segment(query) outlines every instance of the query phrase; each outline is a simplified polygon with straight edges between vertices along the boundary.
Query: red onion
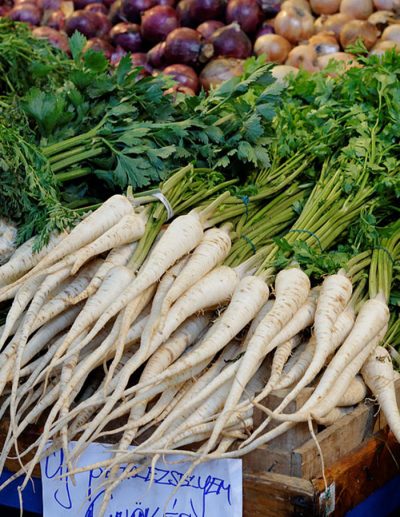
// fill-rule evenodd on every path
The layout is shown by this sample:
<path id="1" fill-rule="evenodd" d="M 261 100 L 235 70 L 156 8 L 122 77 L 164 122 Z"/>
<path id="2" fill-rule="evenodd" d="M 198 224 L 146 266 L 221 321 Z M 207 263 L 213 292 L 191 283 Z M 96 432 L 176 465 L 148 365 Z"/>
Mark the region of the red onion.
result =
<path id="1" fill-rule="evenodd" d="M 197 92 L 199 85 L 199 81 L 196 72 L 190 67 L 186 65 L 180 64 L 176 64 L 166 67 L 163 71 L 163 73 L 172 77 L 177 82 L 181 85 L 187 87 L 191 89 L 195 92 Z"/>
<path id="2" fill-rule="evenodd" d="M 266 56 L 267 61 L 276 63 L 281 64 L 285 62 L 292 47 L 292 46 L 286 39 L 279 35 L 273 34 L 268 34 L 260 36 L 255 42 L 254 47 L 254 52 L 257 56 L 262 55 Z"/>
<path id="3" fill-rule="evenodd" d="M 107 15 L 108 11 L 107 7 L 103 4 L 99 3 L 90 3 L 84 7 L 84 11 L 88 11 L 98 13 Z"/>
<path id="4" fill-rule="evenodd" d="M 256 0 L 229 0 L 226 11 L 226 19 L 228 23 L 234 22 L 236 21 L 244 32 L 249 33 L 255 33 L 263 18 L 263 13 Z"/>
<path id="5" fill-rule="evenodd" d="M 179 22 L 177 12 L 171 7 L 158 5 L 144 12 L 142 16 L 141 27 L 141 32 L 144 39 L 151 42 L 156 43 L 165 40 L 168 34 L 179 26 Z"/>
<path id="6" fill-rule="evenodd" d="M 84 9 L 87 5 L 91 4 L 96 3 L 102 4 L 102 0 L 73 0 L 75 10 L 79 10 Z"/>
<path id="7" fill-rule="evenodd" d="M 232 58 L 218 58 L 209 62 L 203 69 L 199 76 L 200 82 L 204 89 L 208 90 L 219 85 L 223 82 L 235 77 L 240 76 L 243 72 L 243 60 Z"/>
<path id="8" fill-rule="evenodd" d="M 139 22 L 140 20 L 141 13 L 149 9 L 155 5 L 156 1 L 154 0 L 121 0 L 121 12 L 122 16 L 126 17 L 127 20 L 133 22 Z"/>
<path id="9" fill-rule="evenodd" d="M 166 43 L 164 42 L 160 42 L 147 52 L 147 63 L 153 68 L 159 69 L 165 67 L 166 63 L 165 55 L 165 51 Z"/>
<path id="10" fill-rule="evenodd" d="M 266 15 L 275 15 L 279 12 L 281 8 L 282 0 L 260 0 L 259 3 L 262 10 Z"/>
<path id="11" fill-rule="evenodd" d="M 77 10 L 66 20 L 65 29 L 68 35 L 70 36 L 76 31 L 78 31 L 88 38 L 96 37 L 99 27 L 99 20 L 96 13 L 89 12 L 81 10 Z"/>
<path id="12" fill-rule="evenodd" d="M 37 0 L 37 3 L 36 1 L 37 6 L 43 10 L 49 10 L 53 11 L 57 10 L 61 8 L 62 1 L 60 0 Z"/>
<path id="13" fill-rule="evenodd" d="M 177 4 L 176 9 L 176 11 L 180 20 L 181 25 L 184 26 L 190 26 L 192 25 L 192 21 L 190 13 L 190 0 L 182 0 Z"/>
<path id="14" fill-rule="evenodd" d="M 9 11 L 10 13 L 11 8 L 10 6 L 4 5 L 0 5 L 0 17 L 4 17 L 8 16 Z"/>
<path id="15" fill-rule="evenodd" d="M 109 33 L 109 36 L 113 45 L 119 46 L 126 51 L 133 52 L 138 52 L 142 47 L 142 39 L 140 31 L 140 26 L 136 24 L 130 23 L 122 22 L 115 25 L 112 28 Z"/>
<path id="16" fill-rule="evenodd" d="M 203 44 L 201 35 L 195 30 L 188 28 L 178 28 L 168 34 L 165 43 L 165 58 L 168 63 L 188 64 L 191 65 L 205 62 L 213 56 L 213 48 L 211 44 L 207 43 Z"/>
<path id="17" fill-rule="evenodd" d="M 213 33 L 218 29 L 224 26 L 224 23 L 220 21 L 214 20 L 210 20 L 205 22 L 204 22 L 198 26 L 196 30 L 201 34 L 206 41 L 209 40 Z"/>
<path id="18" fill-rule="evenodd" d="M 8 16 L 11 20 L 29 23 L 29 24 L 34 25 L 38 25 L 40 24 L 42 12 L 38 7 L 32 4 L 18 4 L 9 12 Z"/>
<path id="19" fill-rule="evenodd" d="M 98 52 L 102 52 L 105 56 L 106 58 L 110 60 L 112 56 L 114 50 L 112 46 L 108 42 L 101 38 L 96 37 L 87 41 L 83 50 L 85 52 L 89 50 L 97 51 Z"/>
<path id="20" fill-rule="evenodd" d="M 105 14 L 98 12 L 87 11 L 83 11 L 83 12 L 87 12 L 91 14 L 94 14 L 97 18 L 97 36 L 100 37 L 104 37 L 108 36 L 108 34 L 112 27 L 112 25 L 108 18 Z"/>
<path id="21" fill-rule="evenodd" d="M 51 13 L 47 19 L 46 24 L 49 27 L 56 30 L 63 30 L 65 26 L 65 20 L 66 18 L 64 13 L 60 10 Z"/>
<path id="22" fill-rule="evenodd" d="M 37 6 L 37 1 L 35 0 L 14 0 L 14 6 L 25 4 L 29 4 Z"/>
<path id="23" fill-rule="evenodd" d="M 211 41 L 214 47 L 214 52 L 216 56 L 233 57 L 239 59 L 243 59 L 249 57 L 252 51 L 252 47 L 251 42 L 245 33 L 241 30 L 239 25 L 235 22 L 227 26 L 217 30 L 212 36 Z"/>
<path id="24" fill-rule="evenodd" d="M 65 52 L 69 52 L 69 48 L 68 37 L 64 32 L 58 31 L 49 27 L 38 27 L 32 30 L 32 35 L 35 37 L 41 39 L 46 39 L 50 44 L 59 49 Z"/>
<path id="25" fill-rule="evenodd" d="M 121 47 L 117 46 L 113 51 L 113 52 L 110 58 L 110 62 L 112 66 L 118 66 L 119 63 L 123 56 L 124 57 L 126 55 L 126 51 Z"/>
<path id="26" fill-rule="evenodd" d="M 122 12 L 121 0 L 116 0 L 111 6 L 109 10 L 108 17 L 112 25 L 114 25 L 120 22 L 125 21 Z"/>
<path id="27" fill-rule="evenodd" d="M 144 76 L 149 75 L 152 73 L 152 68 L 148 63 L 148 61 L 147 54 L 138 52 L 139 53 L 135 53 L 131 54 L 131 58 L 132 66 L 135 67 L 143 67 L 143 71 L 140 73 Z"/>
<path id="28" fill-rule="evenodd" d="M 181 23 L 184 25 L 194 26 L 205 21 L 216 19 L 220 18 L 223 14 L 224 0 L 183 0 L 178 4 L 177 9 L 178 13 L 181 19 Z"/>
<path id="29" fill-rule="evenodd" d="M 264 21 L 261 26 L 256 35 L 256 39 L 261 36 L 264 35 L 269 34 L 273 34 L 275 33 L 274 28 L 271 24 L 271 22 L 269 21 Z"/>
<path id="30" fill-rule="evenodd" d="M 174 7 L 176 3 L 176 0 L 157 0 L 156 3 L 156 5 L 168 5 L 172 7 Z"/>
<path id="31" fill-rule="evenodd" d="M 108 8 L 109 8 L 114 4 L 116 0 L 102 0 L 104 5 Z"/>

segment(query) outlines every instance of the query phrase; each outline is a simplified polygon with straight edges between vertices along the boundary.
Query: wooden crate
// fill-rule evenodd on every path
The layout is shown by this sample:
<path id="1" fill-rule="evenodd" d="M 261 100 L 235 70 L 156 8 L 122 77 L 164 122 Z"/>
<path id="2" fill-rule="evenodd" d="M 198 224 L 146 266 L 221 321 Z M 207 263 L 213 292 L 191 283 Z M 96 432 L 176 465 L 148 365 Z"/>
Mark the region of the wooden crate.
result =
<path id="1" fill-rule="evenodd" d="M 261 447 L 252 453 L 243 457 L 244 517 L 309 517 L 330 514 L 325 512 L 324 482 L 322 478 L 321 462 L 315 443 L 309 436 L 308 427 L 299 425 L 294 430 L 273 442 L 267 447 Z M 317 438 L 322 450 L 325 464 L 325 474 L 328 485 L 334 488 L 333 515 L 340 517 L 363 500 L 375 490 L 400 473 L 400 446 L 388 429 L 385 420 L 372 402 L 362 404 L 335 424 L 317 433 Z M 33 426 L 21 437 L 19 444 L 22 451 L 40 436 L 40 428 Z M 0 448 L 8 427 L 8 421 L 3 418 L 0 422 Z M 310 393 L 306 390 L 290 407 L 290 411 L 294 411 Z M 263 402 L 269 407 L 274 408 L 281 400 L 281 396 L 274 396 Z M 14 472 L 20 468 L 17 460 L 8 460 L 5 467 Z M 257 424 L 261 422 L 265 415 L 261 411 L 255 410 L 254 419 Z M 400 404 L 400 379 L 396 384 L 398 399 Z M 34 475 L 40 476 L 40 470 L 38 466 L 34 471 Z"/>
<path id="2" fill-rule="evenodd" d="M 325 487 L 322 475 L 322 464 L 315 442 L 310 437 L 307 425 L 299 425 L 294 430 L 249 454 L 243 458 L 244 480 L 244 517 L 300 516 L 325 515 Z M 371 400 L 366 402 L 331 426 L 317 433 L 317 439 L 323 454 L 327 484 L 334 493 L 334 499 L 331 505 L 334 510 L 332 515 L 341 516 L 362 501 L 375 490 L 400 473 L 400 446 L 388 429 L 386 421 Z M 306 390 L 287 410 L 292 412 L 302 405 L 311 392 Z M 282 393 L 269 398 L 263 402 L 268 407 L 275 408 L 286 393 Z M 257 409 L 254 415 L 256 425 L 263 421 L 265 414 Z M 398 401 L 400 407 L 400 379 L 395 384 Z"/>

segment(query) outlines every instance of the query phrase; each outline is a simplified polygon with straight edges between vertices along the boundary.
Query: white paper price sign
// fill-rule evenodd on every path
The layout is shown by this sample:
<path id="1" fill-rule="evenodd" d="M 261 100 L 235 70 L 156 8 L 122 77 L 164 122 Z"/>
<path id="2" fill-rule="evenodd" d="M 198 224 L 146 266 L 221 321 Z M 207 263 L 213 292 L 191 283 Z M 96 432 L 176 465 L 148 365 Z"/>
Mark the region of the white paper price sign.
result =
<path id="1" fill-rule="evenodd" d="M 160 459 L 156 466 L 153 483 L 150 485 L 150 467 L 124 480 L 113 493 L 105 517 L 242 517 L 242 460 L 231 459 L 211 461 L 198 466 L 177 490 L 175 494 L 171 495 L 188 468 L 188 464 L 174 463 L 179 457 L 170 455 L 163 463 Z M 57 451 L 41 462 L 44 517 L 97 517 L 101 506 L 103 492 L 96 489 L 104 480 L 108 472 L 100 468 L 93 469 L 75 476 L 75 486 L 68 477 L 59 478 L 68 472 L 65 465 L 62 451 Z M 97 463 L 111 456 L 108 446 L 94 443 L 90 445 L 76 463 L 77 468 Z M 125 470 L 126 466 L 121 466 L 121 471 Z"/>

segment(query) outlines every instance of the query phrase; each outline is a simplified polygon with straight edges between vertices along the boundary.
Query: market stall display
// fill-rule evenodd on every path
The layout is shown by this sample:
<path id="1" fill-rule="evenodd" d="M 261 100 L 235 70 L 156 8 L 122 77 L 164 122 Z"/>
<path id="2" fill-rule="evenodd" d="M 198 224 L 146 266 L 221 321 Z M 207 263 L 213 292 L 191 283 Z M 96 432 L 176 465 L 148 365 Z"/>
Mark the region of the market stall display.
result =
<path id="1" fill-rule="evenodd" d="M 195 76 L 204 88 L 217 85 L 227 78 L 239 74 L 244 60 L 253 54 L 262 55 L 270 62 L 316 71 L 326 67 L 331 58 L 351 63 L 354 59 L 350 47 L 360 40 L 371 53 L 379 55 L 389 49 L 398 50 L 399 41 L 398 32 L 400 5 L 397 1 L 347 0 L 308 0 L 230 0 L 226 2 L 221 0 L 106 0 L 90 1 L 33 0 L 18 2 L 5 0 L 0 15 L 31 24 L 35 37 L 48 39 L 52 44 L 68 52 L 68 37 L 78 31 L 88 38 L 86 49 L 100 50 L 114 65 L 128 52 L 132 53 L 132 63 L 143 66 L 146 74 L 157 74 L 172 66 L 172 74 L 180 85 L 174 87 L 193 96 L 198 90 L 198 81 L 187 84 L 186 76 Z M 178 65 L 185 65 L 185 73 L 180 69 Z"/>
<path id="2" fill-rule="evenodd" d="M 175 89 L 173 78 L 184 76 L 185 88 L 200 87 L 190 65 L 199 63 L 210 49 L 227 49 L 237 36 L 237 25 L 206 27 L 208 15 L 196 13 L 203 23 L 200 33 L 186 27 L 173 28 L 168 34 L 158 34 L 150 20 L 162 16 L 173 26 L 180 22 L 168 4 L 132 16 L 131 25 L 141 21 L 140 37 L 157 43 L 165 37 L 165 53 L 174 57 L 164 74 L 149 75 L 144 68 L 133 68 L 129 54 L 113 67 L 95 45 L 75 31 L 68 41 L 71 57 L 38 38 L 21 24 L 0 19 L 0 76 L 1 216 L 4 220 L 0 284 L 2 326 L 0 338 L 0 414 L 10 423 L 0 454 L 0 470 L 14 454 L 22 467 L 1 489 L 23 474 L 22 490 L 42 458 L 61 447 L 71 476 L 80 473 L 75 461 L 91 442 L 111 438 L 119 444 L 110 458 L 96 465 L 109 470 L 100 487 L 105 489 L 100 514 L 104 513 L 113 491 L 131 471 L 120 472 L 120 464 L 136 465 L 137 473 L 178 451 L 191 461 L 186 476 L 198 465 L 216 458 L 247 458 L 260 449 L 267 458 L 272 443 L 300 428 L 315 442 L 324 490 L 329 486 L 318 429 L 330 429 L 359 410 L 370 396 L 376 397 L 396 440 L 400 440 L 400 417 L 395 391 L 400 340 L 398 260 L 400 256 L 398 125 L 398 86 L 400 56 L 394 48 L 379 56 L 369 52 L 370 40 L 353 39 L 352 64 L 332 61 L 325 70 L 279 71 L 261 57 L 245 60 L 234 77 L 207 92 L 189 96 Z M 347 16 L 354 8 L 362 20 L 371 14 L 374 6 L 342 1 L 341 13 Z M 18 445 L 26 430 L 38 422 L 42 432 L 23 451 Z M 250 39 L 243 33 L 234 62 L 251 54 Z M 275 27 L 283 24 L 293 5 L 286 1 L 276 18 Z M 309 42 L 289 51 L 301 57 L 301 47 L 323 43 L 312 34 Z M 248 31 L 255 31 L 263 17 L 247 16 Z M 226 17 L 240 16 L 240 3 L 227 6 Z M 139 34 L 138 26 L 130 27 L 129 40 L 133 46 Z M 313 18 L 306 2 L 300 2 L 306 21 Z M 352 38 L 348 22 L 338 39 Z M 334 7 L 314 1 L 313 11 Z M 127 34 L 112 28 L 115 42 Z M 105 15 L 102 8 L 93 7 L 86 12 Z M 198 34 L 211 32 L 208 43 Z M 193 16 L 182 7 L 179 16 Z M 331 33 L 328 45 L 336 46 Z"/>

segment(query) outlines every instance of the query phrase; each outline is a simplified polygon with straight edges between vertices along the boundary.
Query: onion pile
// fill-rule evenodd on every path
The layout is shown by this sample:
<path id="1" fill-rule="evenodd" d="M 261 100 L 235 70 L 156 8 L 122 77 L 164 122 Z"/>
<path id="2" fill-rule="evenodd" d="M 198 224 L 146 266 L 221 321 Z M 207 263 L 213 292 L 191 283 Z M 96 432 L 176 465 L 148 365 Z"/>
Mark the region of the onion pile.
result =
<path id="1" fill-rule="evenodd" d="M 193 95 L 202 87 L 207 89 L 239 74 L 243 67 L 243 60 L 252 55 L 261 56 L 277 66 L 286 65 L 288 70 L 303 68 L 312 72 L 325 68 L 332 59 L 344 62 L 346 67 L 354 66 L 354 56 L 345 50 L 361 40 L 370 53 L 378 56 L 389 50 L 400 51 L 400 0 L 72 0 L 1 0 L 0 15 L 30 24 L 36 37 L 47 39 L 53 45 L 68 53 L 68 37 L 78 30 L 88 38 L 85 50 L 91 49 L 103 52 L 113 65 L 117 65 L 126 52 L 131 54 L 132 66 L 143 66 L 142 75 L 165 73 L 178 81 L 173 90 Z"/>

